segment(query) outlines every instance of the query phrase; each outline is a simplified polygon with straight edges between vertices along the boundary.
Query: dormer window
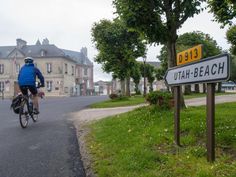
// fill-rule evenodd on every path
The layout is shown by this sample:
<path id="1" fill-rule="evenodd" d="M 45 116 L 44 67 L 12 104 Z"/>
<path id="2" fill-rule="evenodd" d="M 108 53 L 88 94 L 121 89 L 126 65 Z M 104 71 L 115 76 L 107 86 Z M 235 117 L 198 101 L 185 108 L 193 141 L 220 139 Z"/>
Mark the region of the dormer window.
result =
<path id="1" fill-rule="evenodd" d="M 41 50 L 40 55 L 42 56 L 46 56 L 46 51 L 45 50 Z"/>

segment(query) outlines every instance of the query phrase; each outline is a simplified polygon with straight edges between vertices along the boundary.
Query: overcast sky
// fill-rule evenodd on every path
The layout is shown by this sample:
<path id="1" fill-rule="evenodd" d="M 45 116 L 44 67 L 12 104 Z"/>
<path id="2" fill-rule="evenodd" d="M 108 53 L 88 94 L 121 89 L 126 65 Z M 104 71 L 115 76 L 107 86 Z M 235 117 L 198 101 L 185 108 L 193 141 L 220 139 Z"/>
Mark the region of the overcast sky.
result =
<path id="1" fill-rule="evenodd" d="M 1 7 L 0 10 L 0 46 L 12 46 L 16 44 L 16 39 L 20 38 L 27 41 L 27 44 L 31 45 L 35 44 L 38 38 L 41 42 L 44 38 L 48 38 L 50 44 L 55 44 L 57 47 L 65 49 L 79 51 L 83 47 L 88 47 L 88 56 L 92 62 L 97 52 L 91 40 L 91 28 L 94 23 L 102 19 L 111 19 L 114 17 L 112 4 L 112 0 L 0 0 Z M 212 22 L 213 16 L 206 11 L 192 18 L 188 19 L 183 26 L 178 32 L 178 34 L 182 34 L 185 32 L 190 32 L 198 30 L 207 33 L 217 41 L 218 45 L 224 49 L 228 49 L 230 47 L 225 38 L 225 33 L 228 28 L 220 29 L 220 25 L 214 22 Z M 103 73 L 100 65 L 94 63 L 94 81 L 103 80 L 109 80 L 111 79 L 110 75 Z M 157 61 L 155 56 L 159 55 L 160 46 L 155 47 L 153 46 L 149 48 L 147 60 L 152 61 Z"/>

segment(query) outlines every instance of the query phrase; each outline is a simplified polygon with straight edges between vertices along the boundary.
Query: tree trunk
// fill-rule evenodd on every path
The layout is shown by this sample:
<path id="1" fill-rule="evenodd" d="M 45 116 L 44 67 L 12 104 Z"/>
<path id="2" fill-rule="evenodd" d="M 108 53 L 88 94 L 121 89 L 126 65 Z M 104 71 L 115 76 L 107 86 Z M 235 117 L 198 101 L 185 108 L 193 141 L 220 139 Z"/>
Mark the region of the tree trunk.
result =
<path id="1" fill-rule="evenodd" d="M 184 95 L 185 93 L 185 95 L 189 95 L 191 92 L 191 85 L 185 85 Z"/>
<path id="2" fill-rule="evenodd" d="M 123 97 L 125 94 L 125 80 L 121 80 L 120 83 L 121 81 L 121 93 Z"/>
<path id="3" fill-rule="evenodd" d="M 139 83 L 135 83 L 135 93 L 138 94 L 139 94 Z"/>
<path id="4" fill-rule="evenodd" d="M 199 84 L 196 84 L 194 85 L 195 89 L 195 93 L 200 93 Z"/>
<path id="5" fill-rule="evenodd" d="M 143 96 L 145 97 L 147 92 L 146 81 L 147 80 L 146 75 L 146 63 L 144 60 L 144 77 L 143 75 L 144 83 L 144 89 Z"/>
<path id="6" fill-rule="evenodd" d="M 206 93 L 206 85 L 207 84 L 203 83 L 203 93 Z"/>
<path id="7" fill-rule="evenodd" d="M 149 90 L 149 92 L 153 92 L 153 83 L 150 83 Z"/>
<path id="8" fill-rule="evenodd" d="M 223 90 L 221 90 L 222 82 L 219 82 L 218 84 L 218 88 L 217 92 L 219 93 Z"/>
<path id="9" fill-rule="evenodd" d="M 130 78 L 129 75 L 126 79 L 126 96 L 130 97 Z"/>
<path id="10" fill-rule="evenodd" d="M 170 68 L 176 66 L 177 62 L 176 61 L 176 49 L 175 45 L 177 37 L 176 30 L 175 33 L 171 32 L 173 33 L 168 35 L 172 36 L 172 39 L 167 42 L 167 46 L 168 60 L 168 68 Z M 180 95 L 181 93 L 180 97 L 180 101 L 181 102 L 180 105 L 181 103 L 180 107 L 182 108 L 185 108 L 186 107 L 185 104 L 183 94 L 181 90 Z M 172 87 L 171 90 L 173 91 Z"/>

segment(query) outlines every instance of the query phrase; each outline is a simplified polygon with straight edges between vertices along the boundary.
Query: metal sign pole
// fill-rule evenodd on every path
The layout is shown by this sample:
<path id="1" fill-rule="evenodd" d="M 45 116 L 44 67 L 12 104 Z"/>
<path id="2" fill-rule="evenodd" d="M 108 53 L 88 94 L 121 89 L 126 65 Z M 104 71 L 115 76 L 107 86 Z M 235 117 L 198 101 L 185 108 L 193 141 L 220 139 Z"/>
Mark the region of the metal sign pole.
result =
<path id="1" fill-rule="evenodd" d="M 174 126 L 175 138 L 175 142 L 177 146 L 180 146 L 180 86 L 176 86 L 175 88 L 174 86 Z"/>
<path id="2" fill-rule="evenodd" d="M 208 83 L 207 86 L 207 159 L 209 162 L 213 162 L 215 159 L 215 84 L 213 83 Z"/>

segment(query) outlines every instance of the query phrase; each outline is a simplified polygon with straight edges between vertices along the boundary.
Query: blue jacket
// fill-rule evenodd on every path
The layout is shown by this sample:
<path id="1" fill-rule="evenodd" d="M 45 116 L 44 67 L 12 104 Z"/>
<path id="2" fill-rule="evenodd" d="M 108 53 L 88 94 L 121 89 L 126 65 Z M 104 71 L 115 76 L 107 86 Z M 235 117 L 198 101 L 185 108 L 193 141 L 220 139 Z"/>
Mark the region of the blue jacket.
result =
<path id="1" fill-rule="evenodd" d="M 42 74 L 39 69 L 35 67 L 33 63 L 31 64 L 25 64 L 21 69 L 18 76 L 18 82 L 20 86 L 29 85 L 36 86 L 36 75 L 39 78 L 41 85 L 44 85 L 44 78 Z"/>

